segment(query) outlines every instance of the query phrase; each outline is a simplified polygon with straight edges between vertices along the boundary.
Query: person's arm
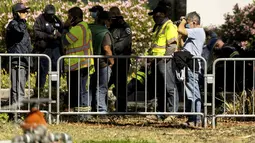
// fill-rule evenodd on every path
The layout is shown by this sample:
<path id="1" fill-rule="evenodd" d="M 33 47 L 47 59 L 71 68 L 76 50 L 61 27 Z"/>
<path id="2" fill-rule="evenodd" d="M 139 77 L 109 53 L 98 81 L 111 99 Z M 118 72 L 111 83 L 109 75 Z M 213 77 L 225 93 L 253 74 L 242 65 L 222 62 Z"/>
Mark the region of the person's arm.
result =
<path id="1" fill-rule="evenodd" d="M 107 33 L 104 38 L 102 43 L 103 49 L 105 53 L 106 56 L 112 56 L 112 49 L 111 51 L 112 47 L 111 49 L 112 45 L 112 41 L 110 36 L 109 33 Z M 108 58 L 108 60 L 110 64 L 109 66 L 112 67 L 114 64 L 114 59 L 112 58 Z"/>
<path id="2" fill-rule="evenodd" d="M 186 36 L 188 36 L 188 33 L 185 27 L 186 23 L 187 23 L 185 19 L 183 18 L 181 22 L 178 27 L 178 30 L 179 34 Z"/>
<path id="3" fill-rule="evenodd" d="M 171 23 L 167 25 L 166 28 L 166 33 L 165 31 L 167 43 L 166 45 L 167 47 L 167 51 L 171 53 L 176 51 L 177 50 L 178 38 L 178 34 L 177 27 L 172 23 Z M 172 51 L 169 51 L 170 50 Z"/>
<path id="4" fill-rule="evenodd" d="M 75 35 L 74 31 L 81 30 L 79 29 L 75 30 L 73 29 L 71 30 L 65 30 L 62 34 L 62 40 L 63 46 L 67 46 L 71 44 L 72 44 L 78 40 L 78 39 Z M 79 28 L 77 27 L 72 27 L 75 28 Z"/>
<path id="5" fill-rule="evenodd" d="M 15 21 L 12 21 L 10 24 L 9 30 L 10 29 L 18 33 L 18 34 L 23 36 L 27 29 L 26 22 L 25 20 L 20 20 L 19 22 Z"/>
<path id="6" fill-rule="evenodd" d="M 180 50 L 184 45 L 183 36 L 182 35 L 178 35 L 178 46 Z"/>

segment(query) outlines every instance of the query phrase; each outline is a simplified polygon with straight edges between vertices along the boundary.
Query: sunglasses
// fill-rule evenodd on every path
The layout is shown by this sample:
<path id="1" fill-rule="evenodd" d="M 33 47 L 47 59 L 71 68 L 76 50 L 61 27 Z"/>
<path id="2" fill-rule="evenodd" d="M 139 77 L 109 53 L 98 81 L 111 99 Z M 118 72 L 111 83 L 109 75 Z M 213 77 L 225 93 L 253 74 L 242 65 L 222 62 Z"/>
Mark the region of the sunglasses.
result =
<path id="1" fill-rule="evenodd" d="M 28 13 L 28 11 L 26 10 L 21 10 L 23 11 L 19 11 L 19 13 Z"/>

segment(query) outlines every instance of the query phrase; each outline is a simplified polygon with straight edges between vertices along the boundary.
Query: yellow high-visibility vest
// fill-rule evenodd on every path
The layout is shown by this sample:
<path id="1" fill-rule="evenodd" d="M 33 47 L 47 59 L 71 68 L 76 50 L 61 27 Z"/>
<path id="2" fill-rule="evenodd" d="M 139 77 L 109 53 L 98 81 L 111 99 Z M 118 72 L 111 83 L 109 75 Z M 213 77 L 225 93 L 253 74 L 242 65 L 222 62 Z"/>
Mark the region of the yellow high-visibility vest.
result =
<path id="1" fill-rule="evenodd" d="M 65 54 L 68 55 L 93 55 L 92 39 L 92 35 L 87 23 L 85 22 L 81 22 L 76 25 L 77 26 L 72 27 L 69 31 L 65 36 L 66 40 L 70 43 L 69 45 L 65 47 Z M 94 59 L 92 58 L 66 58 L 64 59 L 65 67 L 65 71 L 68 71 L 70 67 L 71 72 L 72 71 L 73 71 L 87 67 L 90 67 L 90 73 L 93 73 L 94 69 Z"/>
<path id="2" fill-rule="evenodd" d="M 139 82 L 140 80 L 140 83 L 144 84 L 145 80 L 144 82 L 145 77 L 145 73 L 140 71 L 137 71 L 137 75 L 136 73 L 132 73 L 131 77 L 138 80 Z"/>
<path id="3" fill-rule="evenodd" d="M 177 44 L 178 42 L 177 43 L 178 37 L 178 35 L 177 26 L 173 24 L 174 23 L 170 20 L 166 21 L 161 28 L 159 27 L 158 26 L 153 34 L 152 39 L 152 44 L 151 55 L 160 56 L 164 56 L 166 51 L 167 46 L 176 41 Z"/>

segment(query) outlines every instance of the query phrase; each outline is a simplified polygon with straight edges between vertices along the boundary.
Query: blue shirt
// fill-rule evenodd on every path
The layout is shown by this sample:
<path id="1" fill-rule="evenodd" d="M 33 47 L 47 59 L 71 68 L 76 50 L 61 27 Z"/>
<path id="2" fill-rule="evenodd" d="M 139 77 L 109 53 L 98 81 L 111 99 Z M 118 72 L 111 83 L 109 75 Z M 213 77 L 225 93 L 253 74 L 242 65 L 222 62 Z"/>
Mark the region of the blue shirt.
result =
<path id="1" fill-rule="evenodd" d="M 188 34 L 188 36 L 185 42 L 184 46 L 184 50 L 189 51 L 192 55 L 197 56 L 201 56 L 202 54 L 204 44 L 206 39 L 206 35 L 204 29 L 202 28 L 193 28 L 191 29 L 186 29 Z"/>

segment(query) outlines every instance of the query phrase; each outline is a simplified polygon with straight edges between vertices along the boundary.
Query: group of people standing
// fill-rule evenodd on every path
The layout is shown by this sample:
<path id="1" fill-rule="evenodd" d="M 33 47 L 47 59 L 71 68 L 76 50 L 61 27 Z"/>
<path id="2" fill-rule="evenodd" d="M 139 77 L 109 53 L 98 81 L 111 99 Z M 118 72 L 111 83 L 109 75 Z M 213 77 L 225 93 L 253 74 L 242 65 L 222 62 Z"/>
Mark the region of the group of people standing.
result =
<path id="1" fill-rule="evenodd" d="M 167 59 L 153 59 L 148 61 L 152 68 L 151 75 L 156 76 L 151 79 L 156 79 L 149 84 L 152 93 L 157 93 L 158 103 L 158 111 L 163 112 L 178 112 L 179 97 L 177 83 L 180 79 L 176 75 L 185 69 L 187 74 L 185 85 L 185 90 L 187 99 L 186 112 L 201 112 L 201 97 L 198 83 L 201 65 L 198 61 L 193 68 L 193 56 L 201 56 L 206 37 L 204 29 L 200 25 L 201 18 L 198 13 L 194 12 L 189 13 L 186 17 L 181 17 L 179 26 L 175 25 L 170 19 L 169 7 L 164 4 L 160 3 L 149 15 L 153 17 L 155 24 L 153 29 L 152 46 L 149 53 L 154 56 L 173 56 L 173 60 Z M 125 21 L 118 7 L 113 7 L 108 11 L 104 11 L 103 7 L 98 5 L 93 7 L 89 10 L 94 19 L 94 23 L 88 25 L 83 19 L 83 11 L 78 7 L 74 7 L 68 10 L 68 19 L 63 23 L 55 14 L 56 11 L 54 5 L 47 5 L 42 13 L 36 20 L 34 26 L 35 41 L 34 52 L 46 54 L 52 59 L 52 63 L 53 71 L 57 66 L 57 60 L 62 55 L 101 55 L 105 56 L 120 55 L 131 55 L 132 37 L 131 27 Z M 129 59 L 115 58 L 66 58 L 64 61 L 64 70 L 67 74 L 68 85 L 70 94 L 70 108 L 80 107 L 76 110 L 82 111 L 84 107 L 92 107 L 93 111 L 107 112 L 106 96 L 108 88 L 111 84 L 115 84 L 117 99 L 117 111 L 122 112 L 127 111 L 126 93 L 127 75 L 130 63 Z M 32 53 L 30 37 L 27 30 L 26 23 L 26 18 L 28 9 L 23 3 L 17 3 L 12 8 L 14 19 L 8 24 L 7 31 L 7 43 L 8 53 Z M 24 87 L 26 82 L 28 63 L 30 63 L 28 58 L 23 58 L 12 57 L 12 87 L 11 92 L 12 102 L 18 102 L 20 97 L 24 96 Z M 48 62 L 40 59 L 39 81 L 39 87 L 43 88 L 48 70 Z M 199 125 L 202 122 L 200 116 L 189 116 L 187 124 Z M 159 115 L 157 118 L 166 118 Z M 154 82 L 157 85 L 155 89 Z"/>
<path id="2" fill-rule="evenodd" d="M 52 70 L 57 70 L 57 61 L 61 55 L 76 55 L 80 56 L 87 55 L 101 55 L 105 56 L 120 55 L 131 55 L 132 35 L 131 28 L 124 20 L 118 7 L 113 7 L 108 11 L 104 11 L 103 7 L 98 5 L 93 7 L 89 10 L 94 21 L 93 23 L 89 24 L 83 21 L 83 11 L 78 7 L 74 7 L 68 10 L 68 19 L 64 22 L 56 16 L 56 8 L 52 5 L 47 5 L 44 9 L 42 14 L 37 17 L 33 26 L 35 43 L 33 49 L 31 43 L 31 39 L 26 26 L 26 19 L 29 8 L 22 3 L 18 3 L 12 6 L 13 19 L 8 25 L 6 31 L 6 43 L 8 53 L 15 53 L 24 54 L 35 53 L 46 54 L 51 58 L 52 64 Z M 70 107 L 82 111 L 84 107 L 92 107 L 92 110 L 103 112 L 107 112 L 106 96 L 108 91 L 108 84 L 115 84 L 119 95 L 126 93 L 126 88 L 127 72 L 129 68 L 130 61 L 124 59 L 102 58 L 71 58 L 63 60 L 64 64 L 63 71 L 67 73 L 67 80 L 70 96 Z M 26 57 L 13 57 L 11 61 L 12 65 L 11 79 L 12 83 L 11 94 L 11 103 L 21 102 L 24 96 L 24 92 L 28 74 L 28 68 L 33 67 L 33 61 Z M 40 64 L 37 74 L 36 86 L 39 85 L 38 90 L 44 88 L 49 65 L 48 59 L 44 58 L 40 58 L 39 64 Z M 118 101 L 119 106 L 118 111 L 126 111 L 125 98 L 120 97 Z M 122 73 L 121 76 L 116 76 L 117 72 Z M 55 83 L 52 87 L 56 87 Z M 78 109 L 74 107 L 79 107 Z"/>

